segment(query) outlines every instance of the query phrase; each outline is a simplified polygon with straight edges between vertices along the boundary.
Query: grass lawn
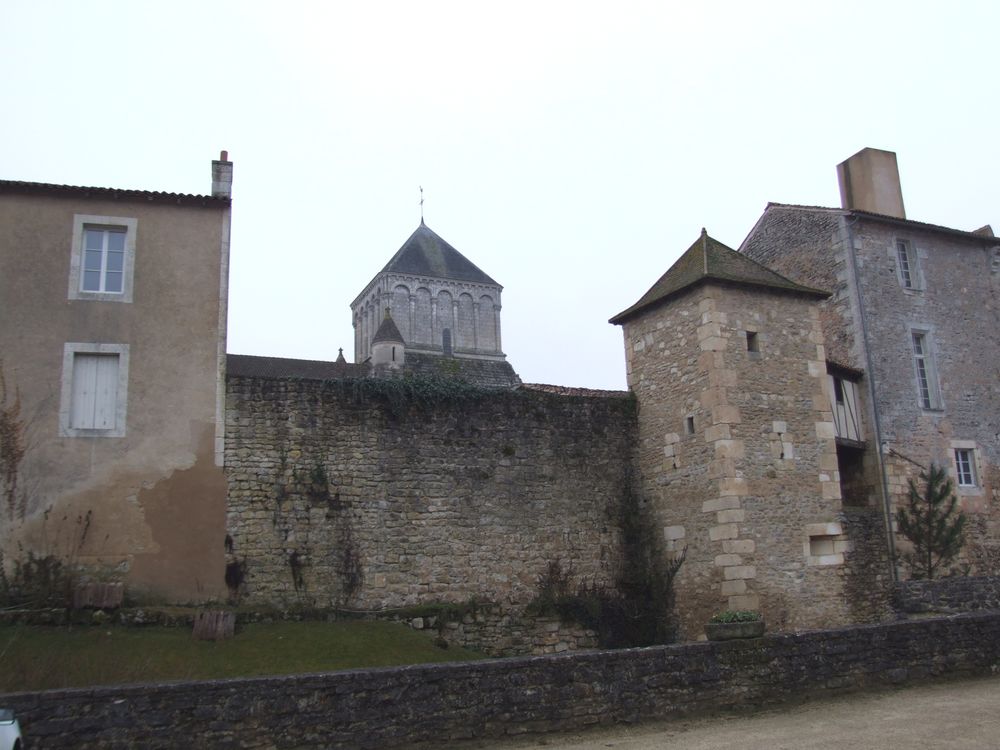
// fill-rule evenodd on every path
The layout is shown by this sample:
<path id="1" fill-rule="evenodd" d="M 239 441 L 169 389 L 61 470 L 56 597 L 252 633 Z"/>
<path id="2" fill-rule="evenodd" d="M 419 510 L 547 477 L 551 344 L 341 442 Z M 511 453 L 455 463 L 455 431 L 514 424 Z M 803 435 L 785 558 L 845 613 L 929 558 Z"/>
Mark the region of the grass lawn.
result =
<path id="1" fill-rule="evenodd" d="M 343 622 L 283 622 L 267 624 L 249 624 L 241 628 L 233 639 L 219 642 L 193 641 L 190 628 L 90 626 L 58 627 L 12 625 L 0 626 L 0 693 L 69 687 L 174 680 L 191 680 L 324 671 L 433 662 L 470 660 L 485 658 L 482 654 L 454 647 L 443 649 L 434 645 L 431 639 L 398 623 L 347 621 Z"/>

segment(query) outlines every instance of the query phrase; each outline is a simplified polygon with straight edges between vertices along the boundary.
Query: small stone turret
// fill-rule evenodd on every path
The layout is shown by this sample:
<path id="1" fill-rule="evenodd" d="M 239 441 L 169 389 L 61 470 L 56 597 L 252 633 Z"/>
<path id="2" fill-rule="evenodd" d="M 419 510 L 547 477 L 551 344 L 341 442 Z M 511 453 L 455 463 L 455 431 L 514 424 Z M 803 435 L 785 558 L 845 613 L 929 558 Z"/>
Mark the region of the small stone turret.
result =
<path id="1" fill-rule="evenodd" d="M 399 330 L 391 316 L 390 308 L 386 307 L 384 317 L 372 340 L 371 355 L 371 362 L 373 366 L 384 366 L 390 369 L 398 369 L 404 364 L 405 354 L 405 342 Z"/>

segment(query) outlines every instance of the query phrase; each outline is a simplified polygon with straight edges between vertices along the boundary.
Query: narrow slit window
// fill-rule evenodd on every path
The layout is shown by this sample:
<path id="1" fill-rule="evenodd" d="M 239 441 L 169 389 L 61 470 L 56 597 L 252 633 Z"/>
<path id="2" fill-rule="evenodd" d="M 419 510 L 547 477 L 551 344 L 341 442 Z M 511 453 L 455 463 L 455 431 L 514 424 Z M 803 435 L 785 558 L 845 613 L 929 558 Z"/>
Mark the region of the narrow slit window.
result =
<path id="1" fill-rule="evenodd" d="M 901 283 L 904 288 L 911 289 L 915 288 L 914 279 L 914 271 L 911 250 L 908 244 L 904 241 L 897 241 L 897 253 Z"/>
<path id="2" fill-rule="evenodd" d="M 695 431 L 695 419 L 692 415 L 685 418 L 685 432 L 689 435 L 693 435 Z"/>
<path id="3" fill-rule="evenodd" d="M 923 409 L 934 409 L 939 408 L 935 371 L 928 340 L 927 333 L 914 331 L 912 335 L 912 342 L 918 389 L 918 400 Z"/>
<path id="4" fill-rule="evenodd" d="M 747 331 L 746 333 L 747 351 L 749 352 L 756 353 L 760 351 L 759 346 L 759 337 L 757 332 Z"/>

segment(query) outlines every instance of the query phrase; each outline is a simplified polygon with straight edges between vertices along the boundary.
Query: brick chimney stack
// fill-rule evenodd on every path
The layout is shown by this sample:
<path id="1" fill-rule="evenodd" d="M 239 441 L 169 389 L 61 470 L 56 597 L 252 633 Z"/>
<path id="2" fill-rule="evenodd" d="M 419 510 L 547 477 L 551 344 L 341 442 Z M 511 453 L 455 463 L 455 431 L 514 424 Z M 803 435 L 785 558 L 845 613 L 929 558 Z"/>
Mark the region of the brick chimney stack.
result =
<path id="1" fill-rule="evenodd" d="M 232 198 L 233 163 L 228 158 L 228 151 L 221 151 L 219 160 L 212 160 L 212 197 L 219 198 Z"/>
<path id="2" fill-rule="evenodd" d="M 865 148 L 837 166 L 840 189 L 842 209 L 859 210 L 905 219 L 905 215 L 896 155 L 894 152 L 870 148 Z"/>

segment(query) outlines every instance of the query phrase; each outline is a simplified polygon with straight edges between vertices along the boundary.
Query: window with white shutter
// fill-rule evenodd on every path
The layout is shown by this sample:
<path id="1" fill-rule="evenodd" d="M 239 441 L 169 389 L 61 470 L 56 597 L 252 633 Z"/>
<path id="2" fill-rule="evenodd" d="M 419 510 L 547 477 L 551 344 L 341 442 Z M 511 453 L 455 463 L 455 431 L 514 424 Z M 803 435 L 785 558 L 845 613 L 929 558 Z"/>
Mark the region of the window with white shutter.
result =
<path id="1" fill-rule="evenodd" d="M 60 434 L 67 437 L 124 437 L 127 399 L 128 345 L 75 343 L 64 345 L 62 404 L 60 412 Z"/>
<path id="2" fill-rule="evenodd" d="M 70 426 L 75 429 L 93 429 L 106 430 L 115 428 L 117 399 L 119 354 L 97 354 L 75 353 L 73 363 L 73 377 L 72 407 Z"/>

